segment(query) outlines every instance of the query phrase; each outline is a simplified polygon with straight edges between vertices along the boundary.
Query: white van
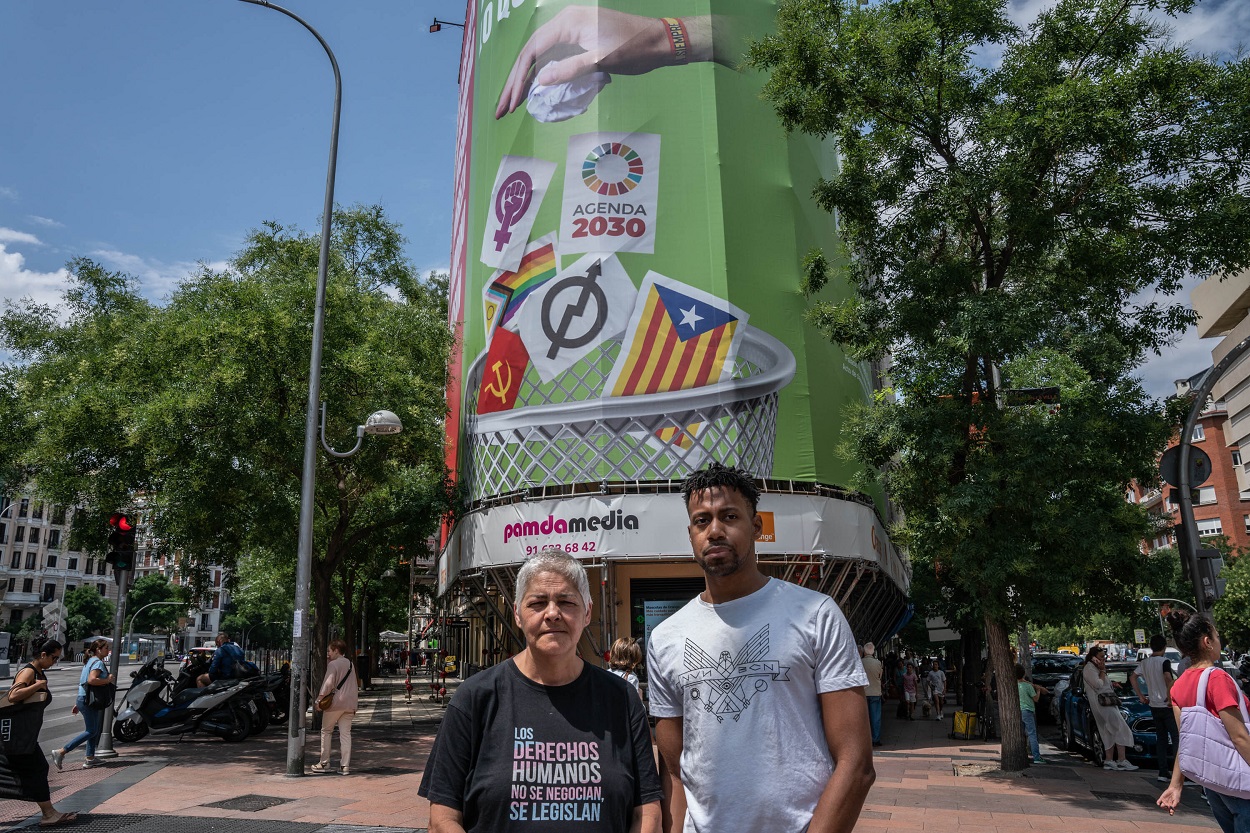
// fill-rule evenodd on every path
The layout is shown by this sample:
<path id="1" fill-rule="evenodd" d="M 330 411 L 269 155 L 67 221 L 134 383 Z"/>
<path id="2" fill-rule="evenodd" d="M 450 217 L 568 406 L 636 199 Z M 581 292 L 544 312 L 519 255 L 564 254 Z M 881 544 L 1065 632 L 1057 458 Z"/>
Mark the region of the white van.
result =
<path id="1" fill-rule="evenodd" d="M 1175 665 L 1181 661 L 1181 655 L 1178 649 L 1171 647 L 1166 647 L 1164 653 L 1165 657 L 1174 664 L 1173 669 L 1175 673 Z M 1136 661 L 1139 662 L 1153 654 L 1148 648 L 1139 648 L 1136 657 Z"/>

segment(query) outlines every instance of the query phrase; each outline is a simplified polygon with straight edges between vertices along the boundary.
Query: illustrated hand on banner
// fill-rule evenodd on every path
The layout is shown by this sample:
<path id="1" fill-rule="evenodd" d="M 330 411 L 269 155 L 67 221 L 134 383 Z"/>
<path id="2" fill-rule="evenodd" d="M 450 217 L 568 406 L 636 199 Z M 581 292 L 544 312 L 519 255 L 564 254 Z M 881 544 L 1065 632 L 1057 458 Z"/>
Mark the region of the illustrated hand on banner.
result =
<path id="1" fill-rule="evenodd" d="M 551 178 L 556 168 L 556 164 L 545 160 L 515 156 L 503 156 L 491 192 L 480 259 L 487 266 L 513 271 L 519 268 L 535 219 Z"/>
<path id="2" fill-rule="evenodd" d="M 531 293 L 518 315 L 518 328 L 535 368 L 544 382 L 551 381 L 606 341 L 623 333 L 634 307 L 638 292 L 616 257 L 611 255 L 587 255 Z"/>

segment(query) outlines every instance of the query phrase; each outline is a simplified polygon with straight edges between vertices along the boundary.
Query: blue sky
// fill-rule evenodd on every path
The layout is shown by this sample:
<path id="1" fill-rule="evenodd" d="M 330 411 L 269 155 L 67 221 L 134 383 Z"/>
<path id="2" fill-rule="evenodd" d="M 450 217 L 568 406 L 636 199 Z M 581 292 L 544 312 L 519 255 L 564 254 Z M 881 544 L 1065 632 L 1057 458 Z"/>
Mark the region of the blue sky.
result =
<path id="1" fill-rule="evenodd" d="M 312 36 L 278 12 L 231 0 L 1 0 L 0 5 L 0 77 L 6 78 L 0 121 L 0 300 L 27 296 L 52 303 L 64 284 L 64 262 L 80 254 L 139 278 L 145 295 L 159 301 L 201 261 L 219 266 L 240 249 L 248 231 L 268 219 L 316 230 L 323 196 L 333 89 L 328 61 Z M 461 0 L 286 0 L 285 4 L 319 30 L 336 53 L 343 76 L 343 105 L 336 196 L 338 204 L 380 203 L 409 237 L 407 256 L 419 270 L 444 269 L 449 261 L 454 133 L 460 29 L 427 32 L 431 19 L 464 20 Z M 1205 0 L 1176 27 L 1178 37 L 1201 51 L 1229 54 L 1250 39 L 1250 1 Z M 1171 394 L 1172 380 L 1192 374 L 1210 362 L 1211 341 L 1201 343 L 1192 332 L 1175 348 L 1142 369 L 1151 394 Z M 1014 16 L 1023 23 L 1050 0 L 1013 0 Z"/>

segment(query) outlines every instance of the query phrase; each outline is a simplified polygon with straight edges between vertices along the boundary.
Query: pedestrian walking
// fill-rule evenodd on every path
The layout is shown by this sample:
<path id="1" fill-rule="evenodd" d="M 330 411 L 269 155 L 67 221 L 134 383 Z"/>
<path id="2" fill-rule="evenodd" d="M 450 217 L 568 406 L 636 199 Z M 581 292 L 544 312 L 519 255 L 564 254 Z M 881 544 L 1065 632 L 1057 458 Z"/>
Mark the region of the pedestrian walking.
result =
<path id="1" fill-rule="evenodd" d="M 883 744 L 880 739 L 881 731 L 882 705 L 882 677 L 883 669 L 881 661 L 875 657 L 875 645 L 871 641 L 862 645 L 863 655 L 861 662 L 868 680 L 865 692 L 867 702 L 872 745 L 877 748 Z"/>
<path id="2" fill-rule="evenodd" d="M 1156 802 L 1172 814 L 1180 801 L 1185 777 L 1203 785 L 1209 806 L 1223 833 L 1244 833 L 1250 829 L 1250 737 L 1247 701 L 1230 675 L 1220 667 L 1220 636 L 1209 614 L 1196 614 L 1183 610 L 1173 610 L 1168 616 L 1177 646 L 1190 663 L 1171 688 L 1173 716 L 1180 727 L 1180 740 L 1169 786 Z"/>
<path id="3" fill-rule="evenodd" d="M 914 720 L 914 716 L 917 700 L 917 690 L 919 679 L 914 664 L 908 661 L 902 680 L 902 689 L 907 711 L 906 716 L 908 720 Z"/>
<path id="4" fill-rule="evenodd" d="M 1087 701 L 1105 747 L 1104 769 L 1130 771 L 1139 769 L 1126 759 L 1126 748 L 1134 745 L 1133 735 L 1120 710 L 1120 699 L 1106 673 L 1106 650 L 1096 645 L 1089 649 L 1082 673 Z"/>
<path id="5" fill-rule="evenodd" d="M 1158 769 L 1157 780 L 1165 783 L 1170 781 L 1172 764 L 1179 741 L 1179 730 L 1172 708 L 1170 692 L 1175 679 L 1170 660 L 1165 656 L 1166 640 L 1162 634 L 1156 634 L 1150 640 L 1152 654 L 1140 661 L 1131 678 L 1133 688 L 1141 703 L 1148 705 L 1153 717 L 1157 741 L 1156 750 Z M 1146 682 L 1146 693 L 1142 692 L 1138 679 Z"/>
<path id="6" fill-rule="evenodd" d="M 81 716 L 84 722 L 84 730 L 63 747 L 51 753 L 52 760 L 58 771 L 63 770 L 64 755 L 86 742 L 86 755 L 83 768 L 91 768 L 97 765 L 95 753 L 103 727 L 105 711 L 114 689 L 115 679 L 107 670 L 105 663 L 111 651 L 109 640 L 97 639 L 87 645 L 84 653 L 85 661 L 81 672 L 74 710 Z M 93 701 L 92 694 L 96 689 L 100 690 Z"/>
<path id="7" fill-rule="evenodd" d="M 32 659 L 19 670 L 10 689 L 0 704 L 0 721 L 11 720 L 9 732 L 2 736 L 4 752 L 0 756 L 0 797 L 32 801 L 38 804 L 42 817 L 39 826 L 45 828 L 74 823 L 77 819 L 77 813 L 57 811 L 51 802 L 48 780 L 48 762 L 38 744 L 38 736 L 43 724 L 44 713 L 51 700 L 45 672 L 61 659 L 62 647 L 58 641 L 49 639 L 32 647 Z"/>
<path id="8" fill-rule="evenodd" d="M 528 831 L 573 830 L 594 833 L 659 833 L 661 788 L 643 703 L 623 680 L 581 659 L 577 649 L 592 611 L 589 582 L 582 564 L 563 550 L 550 549 L 529 558 L 517 574 L 513 619 L 524 635 L 526 647 L 515 656 L 470 677 L 460 685 L 446 711 L 417 792 L 430 801 L 429 833 L 524 833 Z"/>
<path id="9" fill-rule="evenodd" d="M 641 699 L 642 695 L 639 679 L 635 672 L 642 663 L 642 652 L 636 640 L 630 637 L 620 637 L 613 643 L 609 655 L 608 670 L 626 680 L 635 690 Z"/>
<path id="10" fill-rule="evenodd" d="M 1038 735 L 1036 717 L 1036 705 L 1042 693 L 1046 693 L 1047 689 L 1027 679 L 1023 665 L 1017 663 L 1015 667 L 1022 719 L 1028 741 L 1033 764 L 1043 764 L 1048 763 L 1041 757 Z"/>
<path id="11" fill-rule="evenodd" d="M 933 708 L 936 714 L 935 719 L 940 721 L 943 717 L 947 682 L 945 672 L 940 669 L 938 659 L 933 659 L 926 678 L 932 701 Z"/>
<path id="12" fill-rule="evenodd" d="M 327 651 L 327 666 L 316 704 L 317 710 L 322 712 L 321 737 L 321 749 L 318 763 L 311 765 L 310 770 L 316 773 L 328 773 L 333 771 L 330 767 L 333 733 L 337 727 L 340 749 L 339 775 L 349 775 L 352 750 L 351 724 L 358 706 L 357 686 L 352 680 L 356 676 L 352 661 L 346 656 L 347 646 L 343 639 L 330 641 Z"/>
<path id="13" fill-rule="evenodd" d="M 848 622 L 832 598 L 761 573 L 754 546 L 763 524 L 757 509 L 760 495 L 752 475 L 714 463 L 686 479 L 683 491 L 693 556 L 705 577 L 705 590 L 653 630 L 647 652 L 650 701 L 665 788 L 666 815 L 674 830 L 731 832 L 851 830 L 875 777 L 864 687 L 868 683 Z"/>

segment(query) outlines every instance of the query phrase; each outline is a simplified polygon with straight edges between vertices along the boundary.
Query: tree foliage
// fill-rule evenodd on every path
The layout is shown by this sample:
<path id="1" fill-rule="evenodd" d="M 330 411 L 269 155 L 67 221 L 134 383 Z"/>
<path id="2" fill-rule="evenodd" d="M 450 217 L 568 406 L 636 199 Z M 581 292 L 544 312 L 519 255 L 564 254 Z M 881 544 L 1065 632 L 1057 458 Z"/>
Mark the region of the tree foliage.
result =
<path id="1" fill-rule="evenodd" d="M 136 579 L 128 592 L 126 609 L 130 624 L 131 631 L 135 633 L 172 632 L 178 628 L 178 621 L 189 614 L 191 606 L 191 595 L 187 588 L 172 584 L 164 575 L 153 573 Z"/>
<path id="2" fill-rule="evenodd" d="M 17 356 L 18 364 L 0 369 L 0 424 L 19 422 L 23 444 L 0 446 L 0 470 L 17 472 L 42 495 L 61 503 L 88 503 L 84 529 L 104 530 L 103 515 L 143 493 L 162 550 L 184 556 L 180 566 L 198 597 L 206 592 L 208 566 L 238 567 L 241 554 L 264 550 L 274 561 L 295 562 L 319 236 L 270 221 L 250 234 L 243 249 L 223 271 L 204 267 L 180 283 L 166 304 L 157 308 L 137 297 L 134 281 L 83 259 L 71 262 L 72 286 L 66 298 L 68 317 L 28 301 L 10 308 L 0 321 L 0 345 Z M 327 403 L 326 440 L 343 451 L 372 411 L 387 407 L 403 419 L 403 434 L 366 440 L 360 452 L 347 460 L 318 454 L 314 514 L 314 635 L 321 645 L 336 608 L 332 578 L 342 567 L 387 546 L 425 540 L 452 502 L 441 449 L 447 362 L 451 339 L 445 320 L 445 283 L 421 280 L 402 256 L 403 236 L 378 206 L 336 210 L 327 290 L 321 393 Z M 236 589 L 250 578 L 235 569 L 231 579 Z M 103 532 L 93 538 L 97 550 L 103 546 Z"/>
<path id="3" fill-rule="evenodd" d="M 917 573 L 931 571 L 947 589 L 951 621 L 969 612 L 983 618 L 998 677 L 1011 678 L 1006 638 L 1020 620 L 1054 621 L 1101 613 L 1132 614 L 1130 589 L 1144 581 L 1138 544 L 1149 531 L 1144 511 L 1123 497 L 1128 481 L 1150 482 L 1171 426 L 1133 374 L 1147 353 L 1166 346 L 1192 319 L 1192 313 L 1169 299 L 1187 275 L 1244 267 L 1250 260 L 1247 206 L 1250 64 L 1197 57 L 1170 42 L 1154 16 L 1188 10 L 1192 0 L 1060 0 L 1024 29 L 1009 21 L 1004 0 L 882 0 L 867 5 L 823 0 L 783 0 L 778 33 L 753 46 L 750 61 L 770 73 L 765 90 L 786 128 L 836 139 L 842 169 L 814 193 L 820 205 L 836 214 L 847 252 L 808 257 L 808 292 L 822 291 L 835 264 L 843 265 L 855 292 L 847 300 L 815 299 L 809 318 L 855 358 L 890 360 L 889 390 L 847 419 L 850 444 L 907 513 L 898 535 L 909 548 Z M 1027 758 L 1013 690 L 1003 702 L 1003 767 L 1018 770 Z M 1005 388 L 1059 387 L 1061 410 L 1002 407 Z"/>
<path id="4" fill-rule="evenodd" d="M 114 604 L 102 596 L 93 585 L 83 585 L 65 594 L 64 603 L 68 642 L 73 643 L 92 635 L 109 635 L 112 631 L 115 609 Z"/>

